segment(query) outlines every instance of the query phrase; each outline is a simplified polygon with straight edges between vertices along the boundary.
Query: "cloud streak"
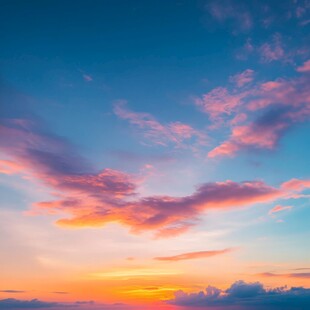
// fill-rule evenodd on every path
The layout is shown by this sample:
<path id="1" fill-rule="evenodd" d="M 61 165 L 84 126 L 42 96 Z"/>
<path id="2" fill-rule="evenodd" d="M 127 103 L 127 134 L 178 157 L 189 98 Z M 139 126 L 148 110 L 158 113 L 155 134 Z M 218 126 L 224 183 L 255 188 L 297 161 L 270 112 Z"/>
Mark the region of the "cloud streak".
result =
<path id="1" fill-rule="evenodd" d="M 163 146 L 173 145 L 177 148 L 182 148 L 191 147 L 192 144 L 205 145 L 207 140 L 207 135 L 204 133 L 195 129 L 190 125 L 179 122 L 171 122 L 167 124 L 163 124 L 156 120 L 153 116 L 148 113 L 142 113 L 134 112 L 128 109 L 124 101 L 120 101 L 115 104 L 114 109 L 114 113 L 120 118 L 129 122 L 134 128 L 138 129 L 147 140 L 151 141 L 155 144 Z"/>
<path id="2" fill-rule="evenodd" d="M 207 258 L 219 255 L 226 254 L 233 251 L 233 249 L 229 248 L 230 249 L 217 250 L 205 251 L 201 251 L 185 253 L 173 256 L 160 257 L 156 257 L 154 258 L 155 260 L 164 261 L 178 261 L 187 260 L 198 259 Z"/>
<path id="3" fill-rule="evenodd" d="M 275 213 L 282 212 L 280 211 L 288 210 L 292 209 L 292 206 L 285 206 L 277 205 L 274 207 L 270 210 L 269 210 L 268 214 L 271 215 L 273 215 Z"/>

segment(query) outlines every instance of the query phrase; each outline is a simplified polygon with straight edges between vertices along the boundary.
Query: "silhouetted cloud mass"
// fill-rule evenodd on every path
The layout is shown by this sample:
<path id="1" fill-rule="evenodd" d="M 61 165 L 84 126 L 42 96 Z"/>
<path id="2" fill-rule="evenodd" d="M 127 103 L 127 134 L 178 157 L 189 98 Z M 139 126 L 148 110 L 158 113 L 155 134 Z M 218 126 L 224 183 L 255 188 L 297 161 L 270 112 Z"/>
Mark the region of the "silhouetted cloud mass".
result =
<path id="1" fill-rule="evenodd" d="M 272 289 L 267 289 L 259 282 L 247 283 L 241 280 L 234 283 L 226 290 L 222 290 L 211 286 L 207 287 L 205 291 L 201 291 L 197 293 L 186 293 L 182 291 L 177 291 L 174 298 L 167 303 L 179 306 L 194 307 L 200 307 L 208 309 L 214 309 L 214 307 L 221 307 L 217 309 L 224 309 L 228 308 L 233 309 L 246 309 L 267 310 L 276 309 L 299 310 L 305 310 L 310 308 L 310 289 L 302 287 L 293 287 L 289 289 L 285 287 L 280 287 Z"/>

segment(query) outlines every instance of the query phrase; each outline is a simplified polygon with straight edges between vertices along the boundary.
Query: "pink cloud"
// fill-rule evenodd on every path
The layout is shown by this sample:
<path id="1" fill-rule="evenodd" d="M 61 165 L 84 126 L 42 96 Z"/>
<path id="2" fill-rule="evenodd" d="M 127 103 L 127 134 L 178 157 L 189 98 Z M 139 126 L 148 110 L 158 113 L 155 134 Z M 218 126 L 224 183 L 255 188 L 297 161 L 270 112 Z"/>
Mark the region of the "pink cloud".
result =
<path id="1" fill-rule="evenodd" d="M 304 63 L 303 65 L 298 67 L 296 70 L 299 72 L 310 72 L 310 60 L 309 60 L 305 62 Z"/>
<path id="2" fill-rule="evenodd" d="M 298 192 L 303 190 L 306 189 L 310 188 L 310 180 L 303 180 L 297 179 L 293 179 L 291 180 L 286 182 L 282 184 L 282 188 L 285 190 L 290 191 L 296 191 Z"/>
<path id="3" fill-rule="evenodd" d="M 174 236 L 185 231 L 194 224 L 197 218 L 203 213 L 210 209 L 231 209 L 250 206 L 256 204 L 270 202 L 286 196 L 286 192 L 268 186 L 261 182 L 249 182 L 237 183 L 230 181 L 225 182 L 207 183 L 202 185 L 191 195 L 183 197 L 159 196 L 143 197 L 137 200 L 129 201 L 123 199 L 120 201 L 111 200 L 108 205 L 106 201 L 100 203 L 100 197 L 93 198 L 85 197 L 80 201 L 63 201 L 47 202 L 36 205 L 41 208 L 49 208 L 60 211 L 60 213 L 67 212 L 71 217 L 58 220 L 58 224 L 65 227 L 98 227 L 110 222 L 117 222 L 130 227 L 132 232 L 139 232 L 147 230 L 153 230 L 157 231 L 156 237 L 167 237 Z"/>
<path id="4" fill-rule="evenodd" d="M 231 82 L 237 85 L 237 87 L 241 87 L 253 81 L 254 77 L 254 71 L 250 69 L 246 69 L 246 70 L 240 73 L 230 77 L 230 82 Z"/>
<path id="5" fill-rule="evenodd" d="M 253 24 L 253 20 L 251 15 L 249 11 L 245 7 L 240 5 L 236 2 L 227 0 L 228 1 L 209 1 L 206 8 L 212 17 L 220 23 L 223 24 L 226 22 L 229 22 L 233 24 L 233 33 L 248 31 L 252 28 Z"/>
<path id="6" fill-rule="evenodd" d="M 261 61 L 267 63 L 271 63 L 269 62 L 280 60 L 285 58 L 285 53 L 281 37 L 279 34 L 275 34 L 273 37 L 271 42 L 268 42 L 261 45 L 259 49 L 260 54 L 261 58 Z"/>
<path id="7" fill-rule="evenodd" d="M 206 144 L 207 137 L 206 134 L 193 128 L 190 125 L 179 122 L 171 122 L 167 124 L 163 124 L 158 121 L 151 115 L 147 113 L 139 113 L 131 111 L 127 108 L 125 102 L 118 102 L 114 107 L 114 111 L 117 116 L 122 119 L 128 120 L 130 124 L 142 131 L 143 136 L 154 143 L 160 145 L 166 146 L 170 144 L 174 144 L 177 148 L 187 147 L 191 147 L 194 143 L 202 145 Z"/>
<path id="8" fill-rule="evenodd" d="M 293 180 L 284 183 L 279 189 L 267 185 L 262 181 L 243 182 L 239 183 L 231 181 L 207 183 L 200 185 L 192 194 L 179 197 L 159 195 L 155 196 L 139 197 L 138 192 L 140 179 L 124 172 L 111 169 L 104 169 L 98 172 L 82 157 L 78 155 L 76 148 L 63 138 L 51 134 L 32 121 L 20 120 L 3 120 L 0 130 L 0 150 L 8 156 L 12 162 L 18 162 L 25 172 L 49 187 L 56 199 L 52 201 L 42 201 L 34 204 L 33 213 L 39 213 L 56 214 L 62 217 L 56 223 L 64 227 L 99 227 L 111 222 L 116 222 L 129 227 L 133 233 L 148 230 L 156 231 L 158 237 L 172 236 L 184 232 L 197 222 L 200 216 L 209 210 L 224 210 L 233 209 L 271 202 L 281 198 L 285 199 L 289 195 L 295 194 L 309 186 L 309 181 Z M 176 130 L 182 132 L 183 127 Z"/>
<path id="9" fill-rule="evenodd" d="M 236 97 L 241 96 L 243 100 L 234 106 L 235 111 L 231 110 L 234 116 L 229 123 L 232 127 L 230 137 L 208 153 L 208 157 L 227 156 L 234 156 L 239 150 L 248 149 L 275 149 L 282 135 L 296 123 L 306 121 L 310 116 L 310 90 L 308 86 L 309 79 L 304 77 L 288 80 L 278 80 L 265 82 L 257 85 L 247 92 L 242 92 L 236 93 Z M 262 110 L 260 117 L 242 126 L 238 126 L 238 119 L 240 115 L 245 114 L 244 119 L 258 110 Z M 208 106 L 220 106 L 217 110 L 223 109 L 221 103 L 214 99 Z M 212 108 L 216 111 L 216 107 Z"/>
<path id="10" fill-rule="evenodd" d="M 156 257 L 154 258 L 155 260 L 164 261 L 176 261 L 187 260 L 196 259 L 207 258 L 219 255 L 226 254 L 233 251 L 233 249 L 229 248 L 229 249 L 205 251 L 201 251 L 185 253 L 173 256 L 160 257 Z"/>
<path id="11" fill-rule="evenodd" d="M 276 145 L 281 134 L 288 126 L 284 121 L 280 121 L 276 124 L 272 124 L 271 126 L 262 126 L 259 124 L 253 122 L 248 125 L 235 127 L 232 129 L 232 133 L 229 139 L 221 144 L 217 147 L 212 150 L 208 153 L 208 157 L 213 158 L 219 156 L 233 156 L 238 151 L 242 149 L 248 148 L 252 148 L 273 149 Z"/>
<path id="12" fill-rule="evenodd" d="M 234 126 L 244 122 L 247 120 L 247 115 L 244 113 L 239 113 L 241 114 L 237 114 L 230 122 L 231 125 Z"/>
<path id="13" fill-rule="evenodd" d="M 243 99 L 247 96 L 247 92 L 243 92 L 233 93 L 229 92 L 227 88 L 219 87 L 210 91 L 209 93 L 202 95 L 202 97 L 195 100 L 195 104 L 204 112 L 208 114 L 213 122 L 214 120 L 218 121 L 225 115 L 231 115 L 243 104 Z"/>
<path id="14" fill-rule="evenodd" d="M 23 169 L 23 167 L 19 164 L 13 161 L 9 160 L 0 160 L 0 173 L 7 174 L 9 175 L 12 174 L 20 173 Z"/>
<path id="15" fill-rule="evenodd" d="M 274 207 L 270 210 L 269 210 L 268 214 L 271 215 L 275 213 L 282 212 L 280 211 L 288 210 L 292 209 L 292 206 L 285 206 L 277 205 Z"/>

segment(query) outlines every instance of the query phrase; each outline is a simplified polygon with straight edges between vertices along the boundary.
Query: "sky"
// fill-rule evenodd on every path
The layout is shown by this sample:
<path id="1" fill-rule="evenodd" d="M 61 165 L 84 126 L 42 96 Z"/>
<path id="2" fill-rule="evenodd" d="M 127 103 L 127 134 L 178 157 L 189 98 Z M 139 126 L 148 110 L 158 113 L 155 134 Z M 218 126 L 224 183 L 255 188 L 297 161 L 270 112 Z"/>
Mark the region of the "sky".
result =
<path id="1" fill-rule="evenodd" d="M 310 233 L 309 226 L 310 164 L 310 0 L 170 0 L 103 0 L 77 1 L 44 0 L 0 0 L 0 198 L 0 309 L 161 310 L 233 310 L 310 309 Z"/>

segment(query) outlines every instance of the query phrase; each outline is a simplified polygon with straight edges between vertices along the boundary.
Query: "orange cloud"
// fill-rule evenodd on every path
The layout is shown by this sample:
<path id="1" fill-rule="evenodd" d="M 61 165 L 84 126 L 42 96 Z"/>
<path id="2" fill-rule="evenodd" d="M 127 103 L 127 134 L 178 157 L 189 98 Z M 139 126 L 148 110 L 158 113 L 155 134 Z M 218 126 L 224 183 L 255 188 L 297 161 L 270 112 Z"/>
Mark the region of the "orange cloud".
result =
<path id="1" fill-rule="evenodd" d="M 20 173 L 23 169 L 22 165 L 19 164 L 13 161 L 9 160 L 0 160 L 0 173 L 7 174 L 13 174 Z"/>
<path id="2" fill-rule="evenodd" d="M 139 180 L 121 171 L 106 169 L 96 172 L 68 141 L 44 131 L 32 122 L 20 120 L 5 121 L 0 131 L 1 139 L 1 150 L 22 166 L 26 171 L 51 188 L 57 199 L 53 201 L 46 201 L 35 203 L 33 211 L 45 212 L 49 214 L 59 214 L 63 216 L 56 222 L 63 227 L 98 227 L 111 222 L 116 222 L 130 227 L 132 232 L 139 232 L 147 230 L 154 230 L 157 237 L 163 237 L 174 236 L 184 232 L 194 225 L 203 213 L 212 209 L 232 209 L 251 206 L 255 204 L 272 202 L 278 199 L 287 197 L 303 190 L 304 186 L 309 186 L 309 181 L 292 180 L 283 184 L 279 189 L 268 185 L 261 181 L 235 182 L 229 180 L 222 182 L 211 182 L 200 185 L 191 195 L 178 197 L 163 195 L 140 197 L 137 192 Z M 180 127 L 176 131 L 183 132 L 184 127 Z M 241 139 L 249 139 L 245 137 Z"/>

